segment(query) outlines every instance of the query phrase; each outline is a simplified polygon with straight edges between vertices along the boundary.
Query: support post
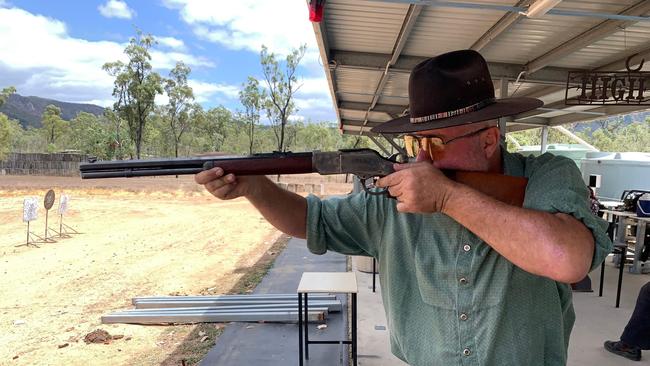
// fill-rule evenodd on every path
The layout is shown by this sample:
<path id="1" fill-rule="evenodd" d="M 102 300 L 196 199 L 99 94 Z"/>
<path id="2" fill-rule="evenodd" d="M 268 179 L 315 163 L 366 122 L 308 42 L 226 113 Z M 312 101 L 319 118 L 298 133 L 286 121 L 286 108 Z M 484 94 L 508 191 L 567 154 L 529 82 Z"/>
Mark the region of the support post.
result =
<path id="1" fill-rule="evenodd" d="M 542 127 L 541 146 L 541 151 L 540 149 L 541 154 L 543 154 L 547 151 L 548 139 L 548 133 L 549 129 L 548 126 L 544 126 Z"/>
<path id="2" fill-rule="evenodd" d="M 506 147 L 506 120 L 508 119 L 501 117 L 498 121 L 500 131 L 501 141 L 502 146 Z M 499 96 L 500 99 L 507 98 L 508 96 L 508 80 L 504 78 L 499 80 L 500 85 Z"/>

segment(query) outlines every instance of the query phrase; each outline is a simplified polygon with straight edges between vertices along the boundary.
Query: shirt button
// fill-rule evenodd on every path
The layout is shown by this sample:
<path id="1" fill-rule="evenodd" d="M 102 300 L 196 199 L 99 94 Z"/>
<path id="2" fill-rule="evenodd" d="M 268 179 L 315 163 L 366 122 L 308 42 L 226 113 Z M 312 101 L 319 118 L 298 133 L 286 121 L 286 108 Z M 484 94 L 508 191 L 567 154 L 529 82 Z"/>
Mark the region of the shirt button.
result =
<path id="1" fill-rule="evenodd" d="M 459 280 L 460 283 L 464 285 L 465 283 L 466 285 L 468 281 L 465 277 L 461 277 Z"/>
<path id="2" fill-rule="evenodd" d="M 471 350 L 467 348 L 466 347 L 463 351 L 463 355 L 468 356 L 471 354 Z"/>
<path id="3" fill-rule="evenodd" d="M 468 319 L 468 315 L 464 313 L 461 313 L 459 316 L 460 320 L 465 321 Z"/>
<path id="4" fill-rule="evenodd" d="M 463 247 L 463 249 L 465 252 L 469 252 L 471 250 L 471 246 L 469 244 L 465 244 Z"/>

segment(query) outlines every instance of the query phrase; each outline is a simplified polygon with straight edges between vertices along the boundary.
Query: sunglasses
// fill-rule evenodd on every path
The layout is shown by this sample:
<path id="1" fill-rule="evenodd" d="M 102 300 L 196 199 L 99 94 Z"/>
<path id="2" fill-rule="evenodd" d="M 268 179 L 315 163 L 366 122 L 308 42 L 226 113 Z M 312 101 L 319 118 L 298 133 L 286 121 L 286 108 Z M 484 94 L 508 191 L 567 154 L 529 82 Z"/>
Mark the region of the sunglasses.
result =
<path id="1" fill-rule="evenodd" d="M 491 127 L 485 127 L 475 131 L 449 139 L 445 141 L 441 137 L 435 136 L 409 135 L 403 136 L 405 144 L 405 148 L 409 157 L 416 157 L 421 149 L 428 152 L 433 160 L 433 152 L 444 150 L 445 145 L 449 144 L 454 141 L 464 138 L 471 137 L 491 128 Z"/>

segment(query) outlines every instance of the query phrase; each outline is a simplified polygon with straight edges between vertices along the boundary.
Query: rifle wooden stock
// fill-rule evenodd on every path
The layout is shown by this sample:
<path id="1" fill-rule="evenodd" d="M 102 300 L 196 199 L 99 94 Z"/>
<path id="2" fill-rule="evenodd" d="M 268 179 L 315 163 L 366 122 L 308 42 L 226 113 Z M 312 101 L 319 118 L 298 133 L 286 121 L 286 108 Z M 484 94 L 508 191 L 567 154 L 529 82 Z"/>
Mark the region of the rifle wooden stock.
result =
<path id="1" fill-rule="evenodd" d="M 523 205 L 526 187 L 528 179 L 523 177 L 508 176 L 501 174 L 481 172 L 453 171 L 445 171 L 446 176 L 459 183 L 464 184 L 474 189 L 502 202 L 519 207 Z"/>

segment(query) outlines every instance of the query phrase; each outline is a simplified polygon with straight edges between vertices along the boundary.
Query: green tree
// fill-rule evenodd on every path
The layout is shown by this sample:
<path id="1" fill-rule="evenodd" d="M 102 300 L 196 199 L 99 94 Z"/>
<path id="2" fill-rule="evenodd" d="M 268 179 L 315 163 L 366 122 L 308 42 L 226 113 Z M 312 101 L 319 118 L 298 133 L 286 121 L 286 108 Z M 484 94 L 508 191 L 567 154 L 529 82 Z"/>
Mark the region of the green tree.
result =
<path id="1" fill-rule="evenodd" d="M 67 145 L 74 149 L 78 150 L 86 154 L 92 155 L 104 160 L 109 160 L 115 158 L 116 147 L 114 145 L 113 133 L 111 123 L 107 115 L 99 116 L 84 112 L 79 112 L 76 117 L 70 121 L 70 140 Z"/>
<path id="2" fill-rule="evenodd" d="M 306 51 L 306 45 L 303 45 L 299 48 L 292 51 L 286 58 L 282 66 L 274 53 L 269 53 L 267 47 L 263 45 L 260 56 L 262 69 L 267 88 L 268 96 L 266 100 L 265 107 L 267 111 L 267 115 L 273 127 L 277 142 L 278 151 L 285 151 L 285 129 L 289 118 L 295 111 L 294 95 L 301 85 L 297 85 L 297 78 L 295 74 L 297 68 Z"/>
<path id="3" fill-rule="evenodd" d="M 15 87 L 11 86 L 5 88 L 0 91 L 0 107 L 4 104 L 10 95 L 16 92 L 16 91 Z"/>
<path id="4" fill-rule="evenodd" d="M 167 117 L 174 144 L 175 157 L 178 157 L 178 151 L 181 138 L 190 126 L 191 119 L 190 112 L 194 98 L 193 92 L 192 88 L 188 85 L 188 75 L 192 70 L 182 62 L 177 62 L 176 66 L 170 72 L 169 78 L 164 81 L 164 88 L 170 101 L 166 107 Z"/>
<path id="5" fill-rule="evenodd" d="M 108 154 L 112 159 L 122 160 L 126 156 L 133 154 L 133 146 L 129 137 L 128 123 L 114 111 L 110 109 L 105 109 L 103 117 L 107 121 L 108 127 L 107 127 L 110 138 Z"/>
<path id="6" fill-rule="evenodd" d="M 206 152 L 223 152 L 224 143 L 228 140 L 233 129 L 232 127 L 234 118 L 232 112 L 223 106 L 220 106 L 207 111 L 197 108 L 191 113 L 191 118 L 195 120 L 196 126 L 196 133 L 197 141 L 200 146 L 201 151 Z"/>
<path id="7" fill-rule="evenodd" d="M 10 119 L 2 113 L 0 113 L 0 161 L 5 159 L 8 154 L 12 151 L 16 142 L 22 133 L 22 129 L 18 121 Z"/>
<path id="8" fill-rule="evenodd" d="M 130 137 L 135 146 L 136 157 L 140 159 L 141 148 L 145 126 L 149 115 L 153 110 L 156 95 L 163 93 L 162 80 L 159 74 L 152 70 L 151 59 L 149 50 L 155 43 L 154 37 L 150 35 L 145 35 L 138 29 L 136 37 L 132 37 L 124 52 L 130 61 L 126 64 L 120 61 L 110 62 L 103 65 L 103 69 L 115 77 L 113 95 L 117 100 L 114 105 L 114 109 L 120 117 L 128 122 Z"/>
<path id="9" fill-rule="evenodd" d="M 246 131 L 249 141 L 249 154 L 253 154 L 255 128 L 259 123 L 260 115 L 260 111 L 264 105 L 264 101 L 267 96 L 265 91 L 259 86 L 259 82 L 256 78 L 249 76 L 246 83 L 243 84 L 243 88 L 239 93 L 239 98 L 241 103 L 244 107 L 244 120 L 247 125 Z"/>
<path id="10" fill-rule="evenodd" d="M 56 148 L 56 144 L 60 138 L 65 134 L 66 130 L 69 126 L 68 122 L 61 118 L 61 109 L 54 105 L 47 105 L 42 115 L 42 123 L 45 134 L 47 144 L 51 150 Z"/>

